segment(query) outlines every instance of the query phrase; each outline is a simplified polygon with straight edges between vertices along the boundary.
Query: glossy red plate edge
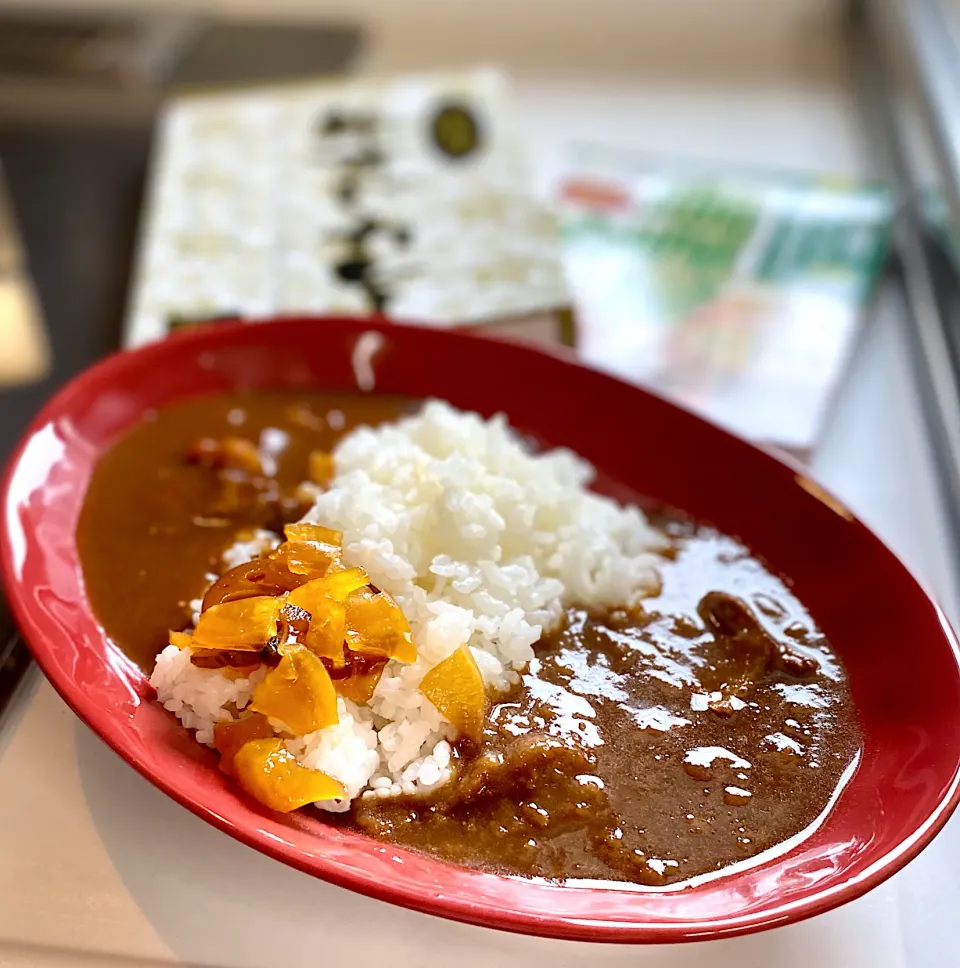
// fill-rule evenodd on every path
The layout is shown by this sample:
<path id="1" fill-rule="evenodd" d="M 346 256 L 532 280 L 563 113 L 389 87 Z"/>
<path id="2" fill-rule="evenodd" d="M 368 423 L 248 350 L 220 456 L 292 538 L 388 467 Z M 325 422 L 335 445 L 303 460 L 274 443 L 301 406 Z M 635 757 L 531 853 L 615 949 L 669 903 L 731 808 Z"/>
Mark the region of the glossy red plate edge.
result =
<path id="1" fill-rule="evenodd" d="M 86 682 L 64 676 L 58 664 L 49 616 L 30 600 L 31 583 L 21 580 L 10 524 L 16 524 L 24 541 L 37 539 L 23 524 L 13 485 L 28 446 L 40 432 L 98 386 L 127 370 L 133 355 L 137 366 L 160 365 L 187 352 L 252 341 L 251 332 L 262 328 L 244 323 L 220 323 L 179 334 L 133 352 L 114 354 L 70 382 L 37 415 L 10 460 L 2 482 L 5 518 L 0 559 L 4 584 L 13 612 L 41 668 L 73 711 L 145 778 L 196 814 L 242 842 L 303 871 L 367 895 L 420 911 L 484 926 L 549 937 L 604 942 L 666 942 L 721 938 L 796 921 L 828 910 L 865 893 L 904 866 L 938 833 L 960 800 L 960 760 L 956 743 L 952 750 L 952 774 L 938 799 L 908 834 L 853 875 L 825 888 L 814 887 L 795 899 L 728 916 L 684 916 L 682 908 L 696 908 L 695 899 L 730 889 L 782 866 L 783 856 L 699 887 L 662 893 L 563 887 L 464 870 L 347 833 L 320 845 L 319 854 L 304 847 L 319 837 L 312 827 L 282 822 L 245 802 L 207 762 L 201 766 L 214 790 L 191 790 L 181 778 L 175 749 L 154 749 L 154 755 L 171 760 L 165 771 L 132 741 L 130 721 L 94 701 Z M 688 430 L 699 425 L 706 435 L 743 454 L 746 448 L 769 469 L 778 468 L 811 486 L 801 467 L 757 449 L 656 396 L 582 367 L 566 351 L 543 350 L 503 341 L 496 352 L 523 356 L 528 363 L 549 358 L 585 378 L 627 390 L 656 411 L 679 413 Z M 474 335 L 346 319 L 301 319 L 269 321 L 275 339 L 305 326 L 326 325 L 339 334 L 375 331 L 385 337 L 424 343 L 448 342 L 482 360 L 498 342 Z M 951 657 L 953 678 L 960 678 L 960 648 L 939 608 L 893 554 L 861 523 L 851 518 L 849 524 L 863 533 L 857 537 L 894 561 L 937 621 Z M 145 709 L 171 723 L 173 718 L 137 695 L 132 700 L 138 715 Z M 113 675 L 132 693 L 129 671 L 114 653 Z M 812 501 L 819 501 L 833 513 L 843 505 L 813 485 Z M 411 883 L 390 882 L 393 863 L 413 869 Z M 82 600 L 94 632 L 104 637 Z"/>

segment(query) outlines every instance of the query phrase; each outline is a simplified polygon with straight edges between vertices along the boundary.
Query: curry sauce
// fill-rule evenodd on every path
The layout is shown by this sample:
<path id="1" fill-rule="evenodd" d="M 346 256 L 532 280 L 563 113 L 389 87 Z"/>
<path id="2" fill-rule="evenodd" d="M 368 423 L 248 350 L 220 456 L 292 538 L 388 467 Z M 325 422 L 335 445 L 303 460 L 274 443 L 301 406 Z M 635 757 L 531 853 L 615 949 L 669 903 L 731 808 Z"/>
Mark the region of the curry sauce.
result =
<path id="1" fill-rule="evenodd" d="M 564 629 L 542 640 L 521 684 L 491 708 L 480 750 L 464 757 L 457 782 L 442 788 L 434 803 L 411 797 L 359 801 L 354 820 L 366 832 L 470 866 L 532 876 L 626 881 L 657 886 L 709 873 L 768 850 L 815 823 L 858 754 L 859 734 L 841 666 L 807 614 L 785 586 L 735 540 L 678 519 L 661 521 L 674 542 L 675 556 L 662 564 L 663 586 L 659 596 L 646 601 L 643 613 L 593 616 L 579 609 L 568 610 Z"/>
<path id="2" fill-rule="evenodd" d="M 491 700 L 477 740 L 462 738 L 454 748 L 455 778 L 429 797 L 361 797 L 346 817 L 329 821 L 463 865 L 513 875 L 665 885 L 712 873 L 785 844 L 818 821 L 856 764 L 861 739 L 842 666 L 813 620 L 785 583 L 738 541 L 672 513 L 655 519 L 669 541 L 660 569 L 663 587 L 637 609 L 599 614 L 569 608 L 560 629 L 543 638 L 517 686 Z M 219 556 L 237 537 L 255 528 L 276 532 L 303 515 L 310 498 L 300 482 L 322 477 L 324 459 L 341 435 L 361 424 L 389 421 L 417 409 L 417 400 L 338 394 L 250 393 L 197 398 L 150 416 L 100 461 L 88 490 L 78 531 L 87 594 L 109 637 L 147 672 L 171 630 L 191 625 L 192 604 L 223 570 Z"/>
<path id="3" fill-rule="evenodd" d="M 154 413 L 123 438 L 98 462 L 85 497 L 77 534 L 87 595 L 108 636 L 148 674 L 158 653 L 167 643 L 167 629 L 181 629 L 190 622 L 190 601 L 202 597 L 211 579 L 222 571 L 220 556 L 242 531 L 259 528 L 280 531 L 284 523 L 299 519 L 309 506 L 309 497 L 298 497 L 299 484 L 307 479 L 311 454 L 328 453 L 341 436 L 361 424 L 377 424 L 415 411 L 420 402 L 399 397 L 258 392 L 203 396 Z M 272 458 L 267 468 L 245 467 L 242 442 Z M 224 442 L 234 442 L 235 454 L 225 453 Z"/>

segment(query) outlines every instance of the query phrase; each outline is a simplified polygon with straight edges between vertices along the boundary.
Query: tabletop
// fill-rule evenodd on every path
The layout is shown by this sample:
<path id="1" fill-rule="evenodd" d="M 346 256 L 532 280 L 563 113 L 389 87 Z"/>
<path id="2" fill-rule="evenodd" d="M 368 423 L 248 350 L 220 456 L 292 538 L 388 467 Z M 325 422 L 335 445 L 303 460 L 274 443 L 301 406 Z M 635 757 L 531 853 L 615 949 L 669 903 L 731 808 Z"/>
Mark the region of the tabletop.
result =
<path id="1" fill-rule="evenodd" d="M 511 935 L 435 919 L 348 893 L 269 860 L 200 821 L 140 778 L 75 719 L 44 680 L 36 674 L 23 683 L 14 708 L 0 728 L 0 966 L 190 965 L 231 967 L 330 964 L 457 965 L 645 966 L 675 968 L 709 963 L 716 968 L 827 968 L 865 964 L 877 967 L 960 965 L 960 939 L 947 929 L 960 903 L 960 820 L 954 819 L 928 850 L 893 879 L 856 902 L 803 923 L 729 941 L 667 947 L 587 946 Z M 751 85 L 643 77 L 612 79 L 519 75 L 517 87 L 541 188 L 548 189 L 567 140 L 598 139 L 654 150 L 855 174 L 869 166 L 856 134 L 852 96 L 841 84 L 800 78 Z M 903 308 L 892 285 L 882 287 L 812 466 L 817 477 L 863 517 L 937 594 L 951 615 L 958 616 L 957 582 L 903 332 Z"/>

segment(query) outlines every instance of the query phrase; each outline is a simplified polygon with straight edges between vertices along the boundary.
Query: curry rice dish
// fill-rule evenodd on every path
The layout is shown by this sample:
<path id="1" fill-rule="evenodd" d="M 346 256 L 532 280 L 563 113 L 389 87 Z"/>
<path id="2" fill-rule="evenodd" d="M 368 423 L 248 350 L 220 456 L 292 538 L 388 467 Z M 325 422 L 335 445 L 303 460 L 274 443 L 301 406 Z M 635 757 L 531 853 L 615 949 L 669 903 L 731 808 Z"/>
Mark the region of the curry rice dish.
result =
<path id="1" fill-rule="evenodd" d="M 593 468 L 568 450 L 535 451 L 500 418 L 485 420 L 442 403 L 376 396 L 281 392 L 202 396 L 150 415 L 101 459 L 89 487 L 77 533 L 88 596 L 108 636 L 149 674 L 160 703 L 220 755 L 219 764 L 247 795 L 272 810 L 322 809 L 329 821 L 468 867 L 515 875 L 660 886 L 686 883 L 785 845 L 818 821 L 857 762 L 861 740 L 842 665 L 788 585 L 738 541 L 672 513 L 647 514 L 589 491 Z"/>

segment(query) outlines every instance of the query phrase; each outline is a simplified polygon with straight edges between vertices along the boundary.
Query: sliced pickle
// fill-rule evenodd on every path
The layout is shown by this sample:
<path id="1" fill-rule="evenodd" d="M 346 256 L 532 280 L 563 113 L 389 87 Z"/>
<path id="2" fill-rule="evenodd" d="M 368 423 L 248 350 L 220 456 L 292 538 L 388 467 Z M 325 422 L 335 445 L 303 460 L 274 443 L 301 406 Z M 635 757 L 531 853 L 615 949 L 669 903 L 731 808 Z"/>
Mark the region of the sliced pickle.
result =
<path id="1" fill-rule="evenodd" d="M 168 635 L 168 640 L 169 644 L 173 645 L 182 650 L 191 648 L 193 644 L 193 639 L 191 633 L 184 631 L 179 631 L 169 630 Z"/>
<path id="2" fill-rule="evenodd" d="M 324 600 L 332 600 L 336 602 L 345 602 L 352 593 L 368 585 L 370 579 L 362 568 L 356 567 L 329 574 L 322 578 L 311 580 L 290 592 L 286 599 L 288 604 L 303 608 L 312 614 L 321 609 Z"/>
<path id="3" fill-rule="evenodd" d="M 333 546 L 339 548 L 342 544 L 343 533 L 311 522 L 298 522 L 284 526 L 284 533 L 287 541 L 310 541 Z"/>
<path id="4" fill-rule="evenodd" d="M 334 667 L 341 667 L 345 665 L 344 644 L 346 629 L 346 610 L 344 604 L 327 599 L 322 610 L 314 612 L 305 635 L 301 640 L 302 644 L 319 657 L 329 660 Z"/>
<path id="5" fill-rule="evenodd" d="M 321 772 L 304 767 L 285 747 L 282 739 L 264 739 L 250 740 L 234 755 L 233 766 L 238 783 L 250 796 L 271 809 L 285 813 L 319 800 L 346 798 L 346 790 L 340 782 Z"/>
<path id="6" fill-rule="evenodd" d="M 340 696 L 358 703 L 368 703 L 376 689 L 388 660 L 382 659 L 371 663 L 357 664 L 346 677 L 333 679 L 334 687 Z"/>
<path id="7" fill-rule="evenodd" d="M 402 611 L 390 596 L 367 587 L 354 592 L 346 599 L 347 621 L 346 643 L 349 649 L 360 654 L 378 655 L 408 663 L 416 661 L 417 653 L 410 632 L 410 627 Z"/>
<path id="8" fill-rule="evenodd" d="M 193 634 L 193 645 L 202 649 L 241 651 L 259 651 L 271 639 L 277 635 L 277 625 L 283 603 L 281 599 L 270 596 L 260 596 L 225 602 L 212 606 L 202 613 Z"/>
<path id="9" fill-rule="evenodd" d="M 482 735 L 486 704 L 486 698 L 482 674 L 468 646 L 463 645 L 429 671 L 422 680 L 420 690 L 433 705 L 464 735 L 474 742 L 479 742 Z"/>
<path id="10" fill-rule="evenodd" d="M 337 695 L 328 672 L 319 658 L 306 648 L 291 648 L 286 651 L 278 666 L 270 672 L 255 689 L 250 709 L 281 721 L 296 735 L 303 735 L 338 723 Z"/>
<path id="11" fill-rule="evenodd" d="M 270 738 L 274 735 L 266 717 L 258 713 L 254 713 L 235 720 L 216 723 L 214 727 L 214 744 L 221 756 L 219 764 L 221 770 L 231 776 L 234 772 L 234 759 L 237 752 L 247 743 L 254 740 Z"/>

